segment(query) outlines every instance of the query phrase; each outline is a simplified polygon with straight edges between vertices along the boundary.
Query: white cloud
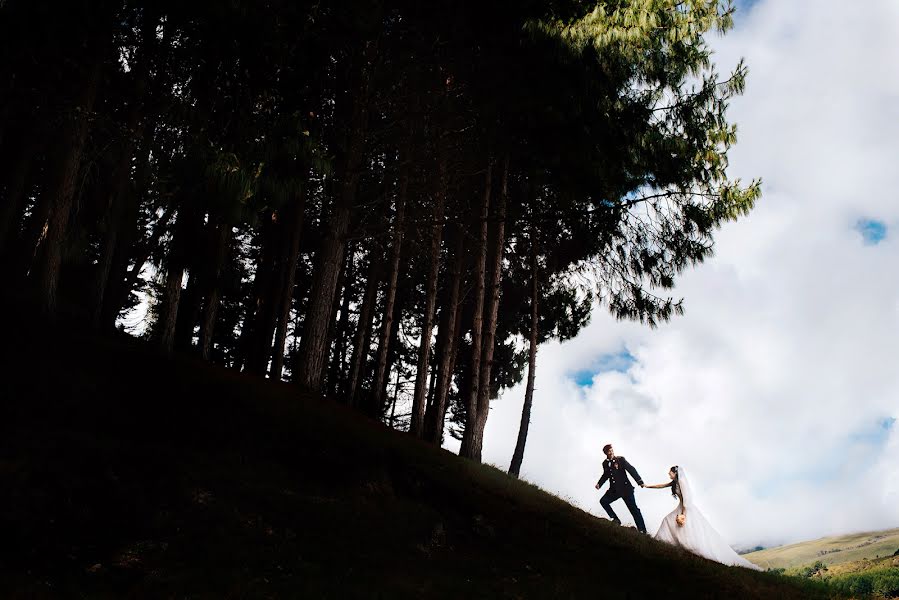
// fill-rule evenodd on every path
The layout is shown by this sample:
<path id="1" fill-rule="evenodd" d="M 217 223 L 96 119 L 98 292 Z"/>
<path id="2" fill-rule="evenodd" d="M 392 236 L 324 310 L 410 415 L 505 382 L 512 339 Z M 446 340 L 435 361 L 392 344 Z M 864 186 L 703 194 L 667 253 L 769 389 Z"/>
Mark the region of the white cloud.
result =
<path id="1" fill-rule="evenodd" d="M 522 476 L 601 515 L 594 484 L 599 474 L 602 444 L 612 440 L 650 482 L 663 481 L 671 463 L 689 467 L 705 515 L 734 545 L 783 542 L 838 532 L 899 526 L 899 425 L 874 440 L 856 437 L 899 413 L 899 268 L 899 204 L 896 197 L 899 183 L 899 31 L 899 1 L 872 0 L 859 7 L 837 0 L 762 0 L 738 21 L 738 28 L 714 43 L 722 73 L 744 55 L 751 71 L 745 95 L 732 103 L 730 115 L 740 126 L 740 141 L 730 157 L 733 176 L 764 178 L 764 196 L 752 215 L 720 231 L 715 257 L 682 277 L 676 292 L 686 298 L 687 314 L 653 331 L 613 319 L 598 309 L 591 324 L 575 341 L 541 346 L 531 427 Z M 506 469 L 515 443 L 523 393 L 520 385 L 495 401 L 487 427 L 483 459 Z M 577 387 L 569 376 L 624 347 L 637 359 L 627 372 L 601 373 L 589 388 Z M 675 502 L 666 491 L 637 491 L 649 529 L 653 530 Z M 856 226 L 860 219 L 877 219 L 887 227 L 886 237 L 877 245 L 865 244 Z"/>

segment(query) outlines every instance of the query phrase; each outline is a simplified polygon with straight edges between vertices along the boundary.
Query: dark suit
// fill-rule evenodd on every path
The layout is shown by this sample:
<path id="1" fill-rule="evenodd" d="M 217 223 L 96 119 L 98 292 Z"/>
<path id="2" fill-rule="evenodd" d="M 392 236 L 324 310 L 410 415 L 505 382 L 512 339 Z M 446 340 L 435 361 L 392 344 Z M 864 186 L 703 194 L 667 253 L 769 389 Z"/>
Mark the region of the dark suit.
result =
<path id="1" fill-rule="evenodd" d="M 607 479 L 610 483 L 609 489 L 601 498 L 600 503 L 613 521 L 620 524 L 620 520 L 611 507 L 611 503 L 619 499 L 623 499 L 631 514 L 639 531 L 646 533 L 646 530 L 642 514 L 636 504 L 634 496 L 634 488 L 627 476 L 628 472 L 639 485 L 643 486 L 643 481 L 634 467 L 622 456 L 617 456 L 613 459 L 606 459 L 603 463 L 603 474 L 596 485 L 601 486 Z"/>

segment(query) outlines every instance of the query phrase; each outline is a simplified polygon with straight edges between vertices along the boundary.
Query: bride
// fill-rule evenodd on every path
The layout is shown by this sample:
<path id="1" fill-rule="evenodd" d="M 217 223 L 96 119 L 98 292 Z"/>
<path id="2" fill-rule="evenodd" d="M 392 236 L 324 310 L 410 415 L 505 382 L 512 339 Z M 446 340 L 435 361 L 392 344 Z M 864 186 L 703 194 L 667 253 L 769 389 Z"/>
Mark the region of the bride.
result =
<path id="1" fill-rule="evenodd" d="M 670 482 L 662 484 L 646 485 L 645 488 L 658 489 L 671 488 L 672 494 L 679 502 L 678 506 L 664 518 L 655 538 L 684 548 L 698 555 L 727 565 L 738 566 L 761 571 L 762 569 L 739 555 L 725 542 L 694 505 L 689 483 L 683 469 L 673 465 L 669 472 Z"/>

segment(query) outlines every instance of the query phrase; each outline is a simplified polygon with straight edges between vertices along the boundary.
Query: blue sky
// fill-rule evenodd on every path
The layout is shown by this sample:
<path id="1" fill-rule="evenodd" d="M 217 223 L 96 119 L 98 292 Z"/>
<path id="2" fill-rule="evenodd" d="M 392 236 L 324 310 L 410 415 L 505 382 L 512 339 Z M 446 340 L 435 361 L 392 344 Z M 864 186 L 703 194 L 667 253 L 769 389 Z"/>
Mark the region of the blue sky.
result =
<path id="1" fill-rule="evenodd" d="M 604 518 L 595 484 L 603 443 L 613 442 L 648 482 L 661 483 L 671 463 L 688 468 L 703 513 L 733 546 L 772 545 L 857 531 L 899 527 L 899 368 L 899 239 L 892 230 L 899 221 L 899 205 L 892 196 L 899 185 L 895 159 L 899 152 L 899 61 L 881 61 L 882 56 L 899 56 L 899 1 L 869 0 L 863 10 L 848 10 L 844 0 L 739 0 L 735 28 L 725 36 L 710 36 L 718 71 L 724 74 L 745 57 L 749 72 L 744 96 L 732 100 L 727 117 L 738 126 L 738 142 L 728 157 L 729 175 L 747 181 L 761 176 L 764 194 L 750 215 L 715 232 L 715 255 L 679 276 L 672 294 L 685 300 L 685 314 L 655 329 L 616 319 L 598 306 L 588 327 L 572 341 L 542 345 L 538 354 L 536 388 L 522 477 Z M 484 442 L 484 460 L 505 469 L 517 439 L 524 384 L 507 391 L 492 405 Z M 672 509 L 671 496 L 640 489 L 637 499 L 650 530 Z"/>
<path id="2" fill-rule="evenodd" d="M 876 245 L 884 240 L 887 234 L 887 227 L 885 223 L 875 219 L 866 218 L 858 220 L 856 228 L 861 234 L 865 243 L 869 245 Z"/>
<path id="3" fill-rule="evenodd" d="M 736 8 L 735 19 L 735 24 L 739 25 L 743 19 L 749 14 L 752 9 L 758 2 L 758 0 L 735 0 L 734 4 Z"/>
<path id="4" fill-rule="evenodd" d="M 571 373 L 570 377 L 578 386 L 587 387 L 592 385 L 595 376 L 608 372 L 614 372 L 625 373 L 636 361 L 633 355 L 627 350 L 622 350 L 615 353 L 602 354 L 594 361 L 590 368 L 579 370 Z"/>
<path id="5" fill-rule="evenodd" d="M 764 486 L 758 489 L 758 497 L 763 498 L 770 498 L 789 490 L 790 486 L 798 482 L 803 482 L 812 486 L 828 483 L 837 484 L 847 488 L 856 486 L 864 490 L 865 466 L 875 462 L 883 452 L 896 421 L 895 417 L 883 417 L 872 422 L 847 435 L 843 439 L 835 441 L 829 448 L 820 447 L 818 464 L 804 466 L 798 469 L 792 466 L 788 456 L 783 462 L 783 468 L 767 479 Z"/>
<path id="6" fill-rule="evenodd" d="M 878 450 L 887 442 L 890 434 L 895 425 L 897 419 L 894 417 L 885 417 L 870 425 L 852 434 L 848 438 L 849 443 L 863 444 L 871 446 Z"/>

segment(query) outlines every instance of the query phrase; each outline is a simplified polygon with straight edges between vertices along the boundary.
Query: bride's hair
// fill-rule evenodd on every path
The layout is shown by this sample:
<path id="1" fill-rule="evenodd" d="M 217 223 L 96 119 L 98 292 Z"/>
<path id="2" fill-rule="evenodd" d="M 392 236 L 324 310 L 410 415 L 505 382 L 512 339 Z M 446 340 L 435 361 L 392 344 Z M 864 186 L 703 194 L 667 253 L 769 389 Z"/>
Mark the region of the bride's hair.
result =
<path id="1" fill-rule="evenodd" d="M 676 465 L 670 468 L 670 471 L 674 473 L 675 476 L 671 484 L 671 493 L 674 498 L 680 499 L 680 489 L 678 477 L 678 466 Z"/>

